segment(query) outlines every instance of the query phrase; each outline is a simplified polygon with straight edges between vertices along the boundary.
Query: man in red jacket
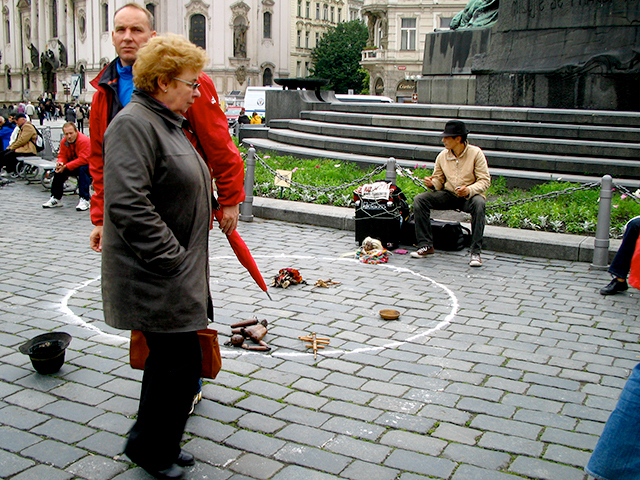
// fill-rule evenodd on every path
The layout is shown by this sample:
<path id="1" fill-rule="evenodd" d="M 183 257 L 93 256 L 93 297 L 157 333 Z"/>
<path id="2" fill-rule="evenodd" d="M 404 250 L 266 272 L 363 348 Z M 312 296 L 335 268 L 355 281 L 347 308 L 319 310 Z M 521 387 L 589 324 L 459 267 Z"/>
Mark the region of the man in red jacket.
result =
<path id="1" fill-rule="evenodd" d="M 79 201 L 75 209 L 79 211 L 85 211 L 89 209 L 91 196 L 89 189 L 91 182 L 91 178 L 88 165 L 90 150 L 90 138 L 78 131 L 74 122 L 68 122 L 63 125 L 63 131 L 64 137 L 61 142 L 54 174 L 51 186 L 51 197 L 47 202 L 43 204 L 43 208 L 54 208 L 63 206 L 62 200 L 64 184 L 70 175 L 78 177 Z"/>
<path id="2" fill-rule="evenodd" d="M 132 68 L 138 49 L 157 33 L 153 29 L 153 17 L 147 9 L 135 3 L 129 3 L 117 10 L 114 17 L 114 30 L 111 37 L 118 57 L 101 71 L 91 84 L 98 91 L 94 94 L 90 116 L 91 150 L 89 165 L 94 184 L 94 193 L 91 203 L 91 219 L 95 227 L 90 236 L 90 247 L 99 253 L 101 249 L 104 199 L 102 146 L 104 132 L 112 119 L 129 101 L 133 86 Z M 218 200 L 223 213 L 220 228 L 227 236 L 236 229 L 239 213 L 239 205 L 245 198 L 243 186 L 244 176 L 244 164 L 228 132 L 228 123 L 219 105 L 219 99 L 212 80 L 206 74 L 201 74 L 198 80 L 201 95 L 186 113 L 185 132 L 208 165 L 217 188 Z"/>

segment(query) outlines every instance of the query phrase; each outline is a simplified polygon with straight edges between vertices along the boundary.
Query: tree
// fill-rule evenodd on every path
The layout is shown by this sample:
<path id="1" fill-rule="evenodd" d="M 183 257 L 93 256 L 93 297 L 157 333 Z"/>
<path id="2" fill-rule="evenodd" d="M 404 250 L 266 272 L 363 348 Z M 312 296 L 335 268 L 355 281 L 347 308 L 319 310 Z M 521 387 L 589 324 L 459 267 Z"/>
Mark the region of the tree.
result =
<path id="1" fill-rule="evenodd" d="M 330 80 L 330 88 L 337 93 L 347 93 L 350 88 L 357 93 L 361 92 L 367 72 L 360 68 L 361 53 L 366 44 L 368 33 L 366 25 L 361 20 L 354 20 L 349 22 L 340 23 L 337 27 L 331 27 L 320 40 L 312 52 L 313 66 L 310 70 L 313 78 L 325 78 Z"/>

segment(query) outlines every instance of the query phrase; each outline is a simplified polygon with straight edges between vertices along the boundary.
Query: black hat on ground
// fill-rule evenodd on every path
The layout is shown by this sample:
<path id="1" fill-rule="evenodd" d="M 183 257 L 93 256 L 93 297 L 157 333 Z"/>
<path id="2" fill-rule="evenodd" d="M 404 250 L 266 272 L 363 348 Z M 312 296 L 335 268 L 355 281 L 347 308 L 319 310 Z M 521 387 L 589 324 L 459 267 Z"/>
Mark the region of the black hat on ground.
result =
<path id="1" fill-rule="evenodd" d="M 465 123 L 459 120 L 451 120 L 446 123 L 444 131 L 441 134 L 441 136 L 446 137 L 450 137 L 465 136 L 469 133 L 466 127 Z"/>
<path id="2" fill-rule="evenodd" d="M 42 374 L 48 374 L 57 372 L 64 363 L 65 351 L 72 339 L 71 335 L 64 332 L 52 332 L 36 336 L 18 347 L 20 352 L 29 356 L 36 371 Z"/>

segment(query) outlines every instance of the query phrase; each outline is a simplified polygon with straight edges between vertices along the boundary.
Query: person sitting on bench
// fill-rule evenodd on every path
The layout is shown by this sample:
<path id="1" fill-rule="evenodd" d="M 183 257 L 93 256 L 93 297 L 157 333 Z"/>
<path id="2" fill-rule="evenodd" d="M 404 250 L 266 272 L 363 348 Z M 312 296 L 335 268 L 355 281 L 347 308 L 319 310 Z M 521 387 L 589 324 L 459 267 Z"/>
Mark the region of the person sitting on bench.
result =
<path id="1" fill-rule="evenodd" d="M 19 132 L 16 138 L 2 153 L 0 160 L 0 171 L 4 166 L 8 173 L 15 173 L 18 161 L 18 157 L 35 156 L 37 152 L 35 143 L 38 135 L 36 129 L 27 119 L 25 113 L 16 113 L 14 116 Z"/>
<path id="2" fill-rule="evenodd" d="M 90 207 L 90 199 L 91 197 L 89 189 L 91 182 L 91 177 L 89 171 L 88 161 L 91 149 L 89 137 L 78 131 L 74 122 L 68 122 L 63 125 L 63 131 L 64 137 L 61 141 L 57 162 L 54 175 L 51 186 L 51 198 L 41 206 L 44 208 L 54 208 L 63 206 L 61 201 L 63 194 L 64 184 L 70 175 L 78 177 L 79 201 L 75 209 L 79 211 L 87 211 Z"/>
<path id="3" fill-rule="evenodd" d="M 457 209 L 471 214 L 472 220 L 471 251 L 470 267 L 482 267 L 482 261 L 480 256 L 485 223 L 485 193 L 489 187 L 491 181 L 486 158 L 479 147 L 468 144 L 467 139 L 468 131 L 463 121 L 451 120 L 446 123 L 445 129 L 441 136 L 445 149 L 437 156 L 432 176 L 423 178 L 426 187 L 433 190 L 419 194 L 414 199 L 414 212 L 418 250 L 410 254 L 415 258 L 424 258 L 434 253 L 430 214 L 432 209 L 443 210 Z"/>

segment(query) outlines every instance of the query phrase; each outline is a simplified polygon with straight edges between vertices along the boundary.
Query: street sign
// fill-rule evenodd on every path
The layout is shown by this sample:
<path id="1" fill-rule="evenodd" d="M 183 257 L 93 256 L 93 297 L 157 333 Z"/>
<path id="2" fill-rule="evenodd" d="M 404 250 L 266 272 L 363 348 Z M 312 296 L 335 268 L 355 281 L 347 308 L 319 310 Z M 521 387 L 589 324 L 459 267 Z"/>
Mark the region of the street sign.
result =
<path id="1" fill-rule="evenodd" d="M 71 95 L 76 98 L 80 96 L 81 90 L 81 75 L 79 74 L 74 74 L 70 77 L 72 77 L 71 82 Z"/>

